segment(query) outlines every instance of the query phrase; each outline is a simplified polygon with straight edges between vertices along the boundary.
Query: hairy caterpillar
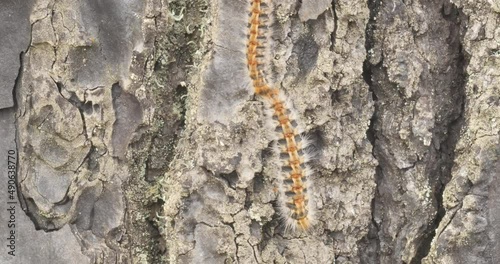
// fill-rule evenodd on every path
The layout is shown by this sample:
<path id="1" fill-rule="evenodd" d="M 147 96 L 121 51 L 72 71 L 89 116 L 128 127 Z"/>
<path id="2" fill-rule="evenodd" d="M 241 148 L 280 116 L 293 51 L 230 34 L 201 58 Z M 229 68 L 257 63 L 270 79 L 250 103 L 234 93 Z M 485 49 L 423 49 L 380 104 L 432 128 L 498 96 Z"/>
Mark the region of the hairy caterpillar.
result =
<path id="1" fill-rule="evenodd" d="M 263 6 L 270 7 L 260 1 L 252 1 L 250 16 L 249 27 L 247 50 L 247 62 L 254 89 L 257 94 L 268 91 L 269 89 L 264 79 L 263 73 L 267 72 L 263 69 L 266 65 L 263 61 L 266 57 L 267 50 L 266 44 L 268 44 L 265 32 L 262 27 L 267 28 L 264 22 L 268 22 L 269 15 L 264 12 Z"/>
<path id="2" fill-rule="evenodd" d="M 247 50 L 247 61 L 249 73 L 255 94 L 262 98 L 269 110 L 269 116 L 272 116 L 271 128 L 276 134 L 276 147 L 282 161 L 282 171 L 283 175 L 279 181 L 280 201 L 281 213 L 286 222 L 286 228 L 306 230 L 311 226 L 312 214 L 310 198 L 307 192 L 310 184 L 309 178 L 311 171 L 307 164 L 309 157 L 307 153 L 308 141 L 302 136 L 303 127 L 299 125 L 298 118 L 293 106 L 284 93 L 268 84 L 264 75 L 266 71 L 263 59 L 267 50 L 266 31 L 262 30 L 268 22 L 270 5 L 260 0 L 252 0 L 251 4 Z"/>

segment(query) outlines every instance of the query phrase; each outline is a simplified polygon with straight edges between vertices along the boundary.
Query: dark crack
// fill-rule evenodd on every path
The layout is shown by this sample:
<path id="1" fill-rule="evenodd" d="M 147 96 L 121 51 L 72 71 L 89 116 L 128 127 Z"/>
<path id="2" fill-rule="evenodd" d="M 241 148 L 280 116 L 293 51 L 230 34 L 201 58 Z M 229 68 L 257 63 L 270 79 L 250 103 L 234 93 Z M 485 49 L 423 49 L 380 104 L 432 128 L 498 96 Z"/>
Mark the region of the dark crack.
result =
<path id="1" fill-rule="evenodd" d="M 55 80 L 51 77 L 54 83 L 55 83 L 59 93 L 61 96 L 63 98 L 69 102 L 74 106 L 76 107 L 80 114 L 83 126 L 83 130 L 82 132 L 86 139 L 87 140 L 89 140 L 87 133 L 87 127 L 85 118 L 84 114 L 86 107 L 86 103 L 85 98 L 83 102 L 78 99 L 75 92 L 73 92 L 69 91 L 70 95 L 70 98 L 66 98 L 62 93 L 63 88 L 64 90 L 64 86 L 62 83 Z"/>
<path id="2" fill-rule="evenodd" d="M 371 65 L 370 60 L 371 52 L 374 47 L 374 38 L 376 23 L 376 19 L 381 1 L 379 0 L 369 0 L 368 5 L 370 12 L 370 16 L 365 31 L 365 42 L 366 58 L 363 64 L 363 71 L 362 75 L 369 88 L 374 104 L 374 111 L 369 123 L 369 127 L 367 131 L 367 138 L 370 142 L 372 146 L 372 154 L 375 158 L 376 131 L 375 124 L 377 121 L 379 111 L 377 102 L 378 100 L 373 88 L 373 81 L 372 77 L 373 73 L 373 67 L 377 67 L 379 65 Z M 379 182 L 381 181 L 382 173 L 380 166 L 376 166 L 374 182 L 375 181 L 377 185 L 374 196 L 371 203 L 371 222 L 368 228 L 368 234 L 360 241 L 359 246 L 363 248 L 360 252 L 359 258 L 361 263 L 380 263 L 379 257 L 380 247 L 380 241 L 379 234 L 380 228 L 375 219 L 375 206 L 378 195 L 378 190 Z"/>
<path id="3" fill-rule="evenodd" d="M 25 50 L 19 54 L 19 60 L 20 62 L 18 74 L 15 80 L 14 85 L 12 92 L 13 104 L 13 108 L 17 113 L 19 106 L 18 101 L 20 96 L 19 93 L 22 83 L 23 72 L 24 66 L 24 61 L 25 55 L 29 50 L 32 44 L 33 36 L 32 31 L 33 33 L 33 25 L 36 21 L 30 24 L 29 38 L 29 42 Z M 18 116 L 15 119 L 15 129 L 16 129 L 14 141 L 15 143 L 18 164 L 16 164 L 16 182 L 17 194 L 20 205 L 22 209 L 25 213 L 28 213 L 28 207 L 27 202 L 23 194 L 22 195 L 21 185 L 18 174 L 19 172 L 19 148 L 20 144 L 19 139 L 19 133 L 18 135 L 19 128 L 17 120 Z M 25 112 L 24 110 L 23 114 L 24 116 Z"/>
<path id="4" fill-rule="evenodd" d="M 78 109 L 83 125 L 82 132 L 88 142 L 90 142 L 90 147 L 88 152 L 79 165 L 76 169 L 72 170 L 72 172 L 77 173 L 84 164 L 87 164 L 88 169 L 94 172 L 98 165 L 96 162 L 97 159 L 94 154 L 99 152 L 95 146 L 94 146 L 92 141 L 88 138 L 87 131 L 87 127 L 85 117 L 85 112 L 87 107 L 87 103 L 84 98 L 83 102 L 79 100 L 74 92 L 70 92 L 71 95 L 69 99 L 63 96 L 62 91 L 64 88 L 62 83 L 55 80 L 51 77 L 53 81 L 56 85 L 58 91 L 62 98 L 63 98 L 69 102 Z M 97 156 L 102 156 L 101 154 Z"/>
<path id="5" fill-rule="evenodd" d="M 450 48 L 453 48 L 453 42 L 460 41 L 453 52 L 458 55 L 456 60 L 457 66 L 456 77 L 451 90 L 455 97 L 454 103 L 452 101 L 453 112 L 450 117 L 451 121 L 447 124 L 445 136 L 440 146 L 439 150 L 437 150 L 441 169 L 438 173 L 439 177 L 434 191 L 434 195 L 436 200 L 436 214 L 432 222 L 423 233 L 423 238 L 416 252 L 415 256 L 409 263 L 414 264 L 421 263 L 423 259 L 429 254 L 432 242 L 436 235 L 436 231 L 445 215 L 446 211 L 443 205 L 443 196 L 445 188 L 452 177 L 452 168 L 454 164 L 456 146 L 460 136 L 460 131 L 464 124 L 465 99 L 466 69 L 468 62 L 462 46 L 463 36 L 461 36 L 462 30 L 465 24 L 464 16 L 458 8 L 451 3 L 447 3 L 447 12 L 442 12 L 443 18 L 452 23 L 452 35 L 460 39 L 450 39 Z"/>
<path id="6" fill-rule="evenodd" d="M 254 245 L 253 245 L 249 242 L 249 238 L 247 241 L 247 242 L 250 246 L 252 248 L 253 256 L 256 264 L 257 263 L 261 263 L 258 261 L 257 252 Z"/>
<path id="7" fill-rule="evenodd" d="M 50 21 L 51 26 L 55 36 L 56 36 L 54 46 L 52 47 L 54 52 L 54 60 L 51 66 L 51 69 L 53 69 L 57 61 L 57 52 L 58 40 L 56 30 L 54 26 L 55 4 L 54 2 L 51 8 Z"/>
<path id="8" fill-rule="evenodd" d="M 336 39 L 338 26 L 338 18 L 335 3 L 337 1 L 332 1 L 332 10 L 334 21 L 334 28 L 331 34 L 331 42 L 330 51 L 333 51 L 336 43 Z"/>
<path id="9" fill-rule="evenodd" d="M 16 117 L 15 122 L 16 133 L 15 131 L 14 135 L 14 139 L 17 157 L 16 158 L 17 163 L 16 166 L 16 175 L 15 179 L 16 185 L 16 191 L 19 202 L 21 207 L 24 212 L 28 211 L 27 203 L 25 198 L 22 193 L 21 188 L 21 184 L 18 173 L 19 173 L 19 144 L 20 146 L 19 140 L 17 119 Z M 19 107 L 18 100 L 18 92 L 22 84 L 23 71 L 24 65 L 24 60 L 25 52 L 21 52 L 19 56 L 20 65 L 19 67 L 18 74 L 15 80 L 14 86 L 12 90 L 13 106 L 14 111 L 17 112 Z M 29 49 L 29 45 L 26 51 Z"/>

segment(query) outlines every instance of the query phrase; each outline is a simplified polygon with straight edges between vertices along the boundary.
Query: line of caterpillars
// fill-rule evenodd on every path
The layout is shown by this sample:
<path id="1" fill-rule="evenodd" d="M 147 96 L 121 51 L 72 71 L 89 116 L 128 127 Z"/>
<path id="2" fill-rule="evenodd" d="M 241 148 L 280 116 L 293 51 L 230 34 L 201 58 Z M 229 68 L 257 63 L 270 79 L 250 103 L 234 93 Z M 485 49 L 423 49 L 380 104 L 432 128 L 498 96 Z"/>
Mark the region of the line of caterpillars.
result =
<path id="1" fill-rule="evenodd" d="M 251 0 L 250 20 L 248 25 L 249 29 L 247 48 L 247 60 L 248 68 L 254 91 L 269 107 L 277 136 L 277 140 L 280 156 L 284 164 L 282 165 L 283 177 L 280 181 L 280 198 L 282 215 L 286 222 L 286 228 L 306 230 L 311 226 L 311 217 L 310 202 L 307 193 L 308 184 L 307 179 L 311 171 L 306 164 L 308 160 L 308 156 L 305 150 L 307 143 L 301 135 L 302 131 L 297 123 L 297 116 L 294 112 L 292 104 L 287 99 L 284 93 L 268 84 L 264 75 L 266 71 L 264 70 L 265 64 L 262 60 L 266 58 L 264 54 L 267 48 L 266 33 L 265 31 L 269 25 L 270 5 L 260 0 Z M 263 10 L 266 9 L 267 13 Z"/>

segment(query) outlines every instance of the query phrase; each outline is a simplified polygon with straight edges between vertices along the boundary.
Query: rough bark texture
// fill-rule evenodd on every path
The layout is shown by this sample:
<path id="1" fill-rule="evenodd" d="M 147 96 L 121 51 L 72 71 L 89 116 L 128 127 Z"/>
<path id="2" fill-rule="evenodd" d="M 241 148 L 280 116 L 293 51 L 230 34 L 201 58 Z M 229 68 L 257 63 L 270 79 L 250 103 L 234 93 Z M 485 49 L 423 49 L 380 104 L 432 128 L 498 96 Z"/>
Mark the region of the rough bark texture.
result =
<path id="1" fill-rule="evenodd" d="M 309 233 L 286 232 L 277 207 L 277 187 L 280 170 L 266 125 L 265 105 L 252 94 L 245 58 L 249 0 L 129 0 L 37 0 L 20 4 L 6 3 L 0 14 L 0 105 L 2 152 L 16 145 L 19 152 L 18 187 L 24 212 L 19 211 L 19 257 L 13 259 L 1 252 L 2 263 L 128 263 L 500 263 L 500 160 L 500 0 L 432 0 L 396 1 L 390 0 L 274 1 L 270 65 L 272 81 L 290 97 L 312 140 L 316 156 L 312 162 L 316 223 Z M 32 246 L 44 242 L 48 250 L 41 253 Z"/>

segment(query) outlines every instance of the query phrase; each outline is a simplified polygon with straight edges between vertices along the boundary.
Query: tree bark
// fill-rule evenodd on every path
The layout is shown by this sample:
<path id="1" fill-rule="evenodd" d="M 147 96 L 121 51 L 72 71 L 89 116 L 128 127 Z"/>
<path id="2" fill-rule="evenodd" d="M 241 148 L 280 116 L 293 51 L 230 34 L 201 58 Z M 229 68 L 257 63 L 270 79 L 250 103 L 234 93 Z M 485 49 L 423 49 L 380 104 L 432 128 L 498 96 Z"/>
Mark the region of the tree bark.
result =
<path id="1" fill-rule="evenodd" d="M 499 221 L 500 121 L 500 2 L 496 0 L 463 1 L 459 0 L 402 1 L 376 0 L 297 1 L 291 0 L 273 1 L 270 34 L 267 79 L 288 96 L 313 145 L 311 202 L 315 211 L 312 228 L 305 233 L 287 231 L 278 207 L 281 168 L 268 126 L 268 106 L 253 93 L 246 63 L 246 48 L 250 0 L 142 0 L 121 1 L 38 0 L 5 7 L 25 23 L 12 30 L 11 44 L 2 44 L 2 63 L 0 115 L 5 121 L 1 147 L 6 149 L 16 142 L 19 154 L 18 183 L 20 203 L 26 211 L 19 211 L 19 259 L 1 255 L 5 263 L 149 263 L 498 263 L 500 259 Z M 49 251 L 28 250 L 38 243 L 45 243 Z M 0 12 L 1 25 L 10 23 L 8 12 Z M 6 26 L 0 33 L 10 32 Z"/>

